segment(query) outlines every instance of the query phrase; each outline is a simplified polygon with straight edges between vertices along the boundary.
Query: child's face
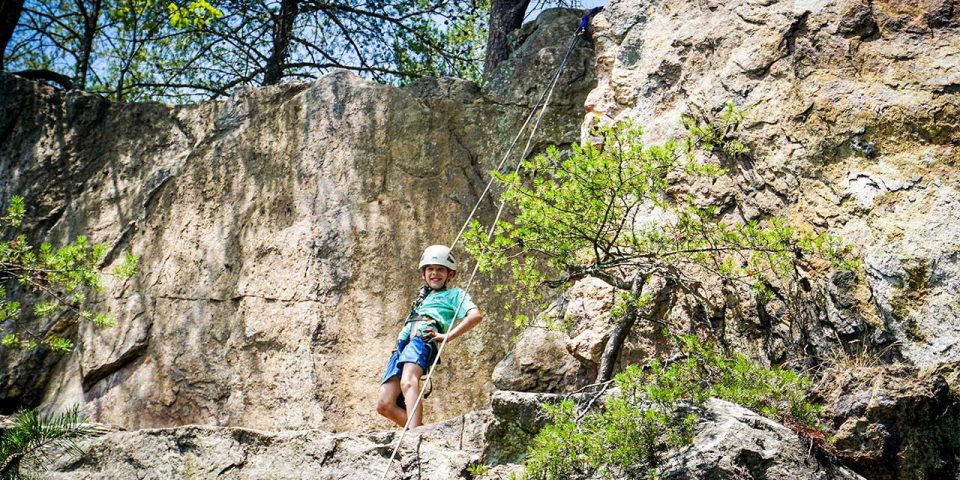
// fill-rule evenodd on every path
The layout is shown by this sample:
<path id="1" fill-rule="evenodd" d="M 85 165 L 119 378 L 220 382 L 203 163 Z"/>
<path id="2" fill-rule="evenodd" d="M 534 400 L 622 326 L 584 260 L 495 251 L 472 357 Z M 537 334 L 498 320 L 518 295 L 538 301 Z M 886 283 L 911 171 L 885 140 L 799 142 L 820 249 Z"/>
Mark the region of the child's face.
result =
<path id="1" fill-rule="evenodd" d="M 431 289 L 437 289 L 443 288 L 448 280 L 452 279 L 455 273 L 444 266 L 440 265 L 426 265 L 421 272 L 421 276 Z"/>

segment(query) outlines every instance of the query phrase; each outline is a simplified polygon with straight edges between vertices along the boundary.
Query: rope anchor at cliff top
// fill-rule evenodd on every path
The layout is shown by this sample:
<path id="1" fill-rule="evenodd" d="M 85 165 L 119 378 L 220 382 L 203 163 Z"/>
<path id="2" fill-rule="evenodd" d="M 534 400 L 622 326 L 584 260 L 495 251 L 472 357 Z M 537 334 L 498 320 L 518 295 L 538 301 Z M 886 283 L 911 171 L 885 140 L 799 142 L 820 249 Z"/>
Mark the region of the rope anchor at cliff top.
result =
<path id="1" fill-rule="evenodd" d="M 601 11 L 603 7 L 595 7 L 583 16 L 558 67 L 547 86 L 530 112 L 497 166 L 496 171 L 501 172 L 516 145 L 533 118 L 537 117 L 531 129 L 522 153 L 517 161 L 514 173 L 518 173 L 522 163 L 522 159 L 527 156 L 534 137 L 549 104 L 561 74 L 580 37 L 588 26 L 591 18 Z M 495 177 L 492 176 L 463 225 L 450 246 L 451 250 L 456 246 L 476 213 L 480 205 L 489 193 Z M 411 410 L 416 410 L 422 401 L 426 385 L 430 383 L 434 368 L 439 361 L 447 342 L 446 336 L 440 345 L 434 361 L 430 366 L 420 388 L 419 395 Z M 386 479 L 399 450 L 406 432 L 408 431 L 412 415 L 408 415 L 407 420 L 390 457 L 382 478 Z M 505 203 L 501 202 L 494 220 L 488 231 L 488 241 L 493 239 L 495 229 L 503 213 Z M 476 262 L 463 292 L 468 292 L 477 274 L 479 266 Z M 467 295 L 463 294 L 454 312 L 459 312 Z M 447 331 L 452 330 L 457 320 L 455 316 Z"/>

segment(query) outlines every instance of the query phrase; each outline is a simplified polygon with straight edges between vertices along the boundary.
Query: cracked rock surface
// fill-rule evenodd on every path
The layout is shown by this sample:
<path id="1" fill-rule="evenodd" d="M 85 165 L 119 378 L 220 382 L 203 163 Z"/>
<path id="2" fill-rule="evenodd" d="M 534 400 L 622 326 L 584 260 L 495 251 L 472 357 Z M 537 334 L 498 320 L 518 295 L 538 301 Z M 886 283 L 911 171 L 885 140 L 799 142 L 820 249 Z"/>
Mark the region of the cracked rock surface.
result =
<path id="1" fill-rule="evenodd" d="M 728 168 L 732 174 L 711 184 L 692 185 L 687 189 L 734 220 L 762 219 L 774 215 L 785 216 L 794 225 L 840 234 L 864 260 L 864 278 L 832 284 L 827 315 L 806 326 L 752 305 L 741 328 L 726 328 L 725 340 L 740 351 L 759 352 L 772 362 L 802 361 L 804 356 L 828 356 L 838 339 L 884 348 L 894 344 L 904 359 L 922 367 L 960 358 L 960 149 L 960 7 L 953 1 L 918 2 L 901 0 L 771 0 L 697 1 L 612 0 L 593 22 L 598 50 L 598 87 L 588 95 L 584 137 L 593 118 L 606 122 L 630 118 L 644 126 L 648 142 L 661 142 L 682 132 L 680 114 L 715 120 L 727 102 L 749 110 L 739 137 L 751 150 L 751 156 Z M 672 319 L 691 320 L 682 301 Z M 769 317 L 778 318 L 769 328 L 747 328 L 769 323 Z"/>
<path id="2" fill-rule="evenodd" d="M 700 413 L 701 420 L 695 428 L 693 444 L 672 457 L 662 469 L 659 478 L 674 480 L 720 479 L 817 480 L 863 480 L 861 476 L 849 469 L 835 464 L 812 453 L 809 444 L 790 429 L 735 404 L 717 399 L 709 399 Z"/>
<path id="3" fill-rule="evenodd" d="M 307 478 L 321 480 L 364 480 L 381 477 L 390 465 L 390 480 L 460 478 L 466 467 L 480 458 L 482 435 L 489 411 L 483 411 L 408 432 L 392 466 L 389 460 L 398 439 L 395 432 L 360 434 L 333 433 L 321 430 L 308 430 L 269 432 L 242 428 L 195 426 L 113 432 L 83 441 L 81 447 L 85 453 L 79 457 L 67 454 L 57 457 L 43 478 L 54 479 L 102 480 L 128 478 L 159 480 L 186 478 L 199 480 L 218 479 Z"/>
<path id="4" fill-rule="evenodd" d="M 473 83 L 452 79 L 426 79 L 401 89 L 377 84 L 342 71 L 312 82 L 241 91 L 228 98 L 195 105 L 112 103 L 90 93 L 62 92 L 8 75 L 0 77 L 0 204 L 17 194 L 25 197 L 30 235 L 57 244 L 82 233 L 109 246 L 105 267 L 113 268 L 128 250 L 140 257 L 140 275 L 124 283 L 108 277 L 97 307 L 114 312 L 120 325 L 103 331 L 82 323 L 74 353 L 62 359 L 39 352 L 0 351 L 0 413 L 35 404 L 56 410 L 78 402 L 96 420 L 130 429 L 202 424 L 274 430 L 308 428 L 367 431 L 388 426 L 373 410 L 378 381 L 418 285 L 416 262 L 425 245 L 450 242 L 476 202 L 497 162 L 544 86 L 538 77 L 514 67 L 515 76 L 502 77 L 498 88 L 482 90 Z M 487 405 L 492 368 L 506 353 L 512 323 L 495 309 L 499 302 L 488 279 L 480 279 L 470 293 L 488 312 L 488 321 L 452 345 L 435 377 L 437 387 L 426 412 L 427 422 L 452 417 Z M 585 93 L 594 86 L 591 42 L 584 38 L 564 74 L 534 144 L 536 149 L 576 141 Z M 526 39 L 540 43 L 518 49 L 508 64 L 555 68 L 556 53 L 545 40 L 576 29 L 578 13 L 554 11 L 547 22 L 529 25 Z M 481 222 L 493 219 L 493 201 L 488 196 L 477 213 Z"/>
<path id="5" fill-rule="evenodd" d="M 816 390 L 825 400 L 825 412 L 831 428 L 835 453 L 846 464 L 869 479 L 890 480 L 956 478 L 958 466 L 956 459 L 960 448 L 960 434 L 956 427 L 960 421 L 960 392 L 956 379 L 959 363 L 953 362 L 922 371 L 902 365 L 893 367 L 861 366 L 834 370 L 824 377 Z"/>

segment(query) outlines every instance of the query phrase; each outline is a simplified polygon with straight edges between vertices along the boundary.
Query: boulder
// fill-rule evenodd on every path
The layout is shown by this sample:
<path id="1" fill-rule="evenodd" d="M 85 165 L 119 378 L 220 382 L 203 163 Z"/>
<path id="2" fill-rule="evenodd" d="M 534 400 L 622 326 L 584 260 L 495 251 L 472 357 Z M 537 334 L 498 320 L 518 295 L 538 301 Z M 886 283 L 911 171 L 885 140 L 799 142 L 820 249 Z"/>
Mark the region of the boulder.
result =
<path id="1" fill-rule="evenodd" d="M 486 449 L 483 456 L 485 463 L 493 465 L 516 463 L 522 460 L 534 437 L 549 420 L 543 409 L 544 404 L 555 404 L 568 397 L 558 394 L 505 391 L 495 391 L 491 397 L 492 423 L 486 434 Z"/>
<path id="2" fill-rule="evenodd" d="M 512 350 L 495 368 L 493 378 L 495 387 L 500 390 L 557 393 L 568 393 L 590 384 L 595 380 L 601 357 L 614 326 L 610 317 L 616 293 L 614 288 L 597 279 L 589 277 L 577 281 L 562 293 L 559 299 L 536 317 L 535 321 L 522 332 Z M 625 342 L 618 364 L 620 369 L 629 364 L 644 363 L 666 356 L 671 347 L 668 339 L 663 336 L 657 325 L 641 322 L 634 329 Z M 656 286 L 662 282 L 651 282 Z"/>
<path id="3" fill-rule="evenodd" d="M 771 480 L 863 480 L 860 475 L 826 458 L 806 439 L 786 427 L 733 403 L 713 398 L 707 401 L 698 413 L 700 420 L 695 427 L 693 443 L 676 454 L 669 456 L 669 460 L 661 469 L 659 478 L 666 480 L 705 480 L 709 479 L 748 480 L 764 479 Z"/>
<path id="4" fill-rule="evenodd" d="M 563 294 L 566 302 L 562 317 L 562 325 L 569 327 L 569 339 L 566 345 L 568 352 L 582 362 L 596 369 L 599 365 L 601 356 L 614 325 L 611 313 L 616 297 L 616 289 L 597 279 L 590 277 L 577 281 Z"/>
<path id="5" fill-rule="evenodd" d="M 595 371 L 592 377 L 586 367 L 566 350 L 567 337 L 565 333 L 544 328 L 530 327 L 523 332 L 511 351 L 495 368 L 493 374 L 493 385 L 499 390 L 533 392 L 562 393 L 571 390 L 595 377 Z"/>
<path id="6" fill-rule="evenodd" d="M 537 315 L 531 325 L 527 326 L 510 352 L 494 369 L 494 385 L 498 390 L 558 393 L 568 392 L 588 384 L 595 378 L 599 359 L 612 327 L 609 319 L 614 293 L 611 287 L 596 279 L 588 278 L 576 282 L 545 310 Z"/>

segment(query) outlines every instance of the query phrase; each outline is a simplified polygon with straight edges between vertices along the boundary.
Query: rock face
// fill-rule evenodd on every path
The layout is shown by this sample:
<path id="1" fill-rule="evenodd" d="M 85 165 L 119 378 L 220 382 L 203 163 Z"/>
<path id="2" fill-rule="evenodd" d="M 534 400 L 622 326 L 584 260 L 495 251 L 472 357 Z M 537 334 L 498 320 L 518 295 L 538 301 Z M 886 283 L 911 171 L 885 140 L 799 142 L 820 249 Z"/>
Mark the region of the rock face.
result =
<path id="1" fill-rule="evenodd" d="M 677 480 L 711 479 L 750 480 L 756 479 L 783 480 L 803 479 L 816 480 L 837 479 L 852 480 L 864 478 L 852 471 L 819 458 L 813 454 L 809 444 L 791 430 L 783 426 L 732 403 L 716 399 L 710 399 L 705 403 L 700 422 L 696 427 L 694 443 L 675 456 L 663 467 L 659 478 Z"/>
<path id="2" fill-rule="evenodd" d="M 732 174 L 711 185 L 693 185 L 690 190 L 708 197 L 732 218 L 753 219 L 784 215 L 794 224 L 834 232 L 855 245 L 864 263 L 864 278 L 837 278 L 829 288 L 827 313 L 812 323 L 797 326 L 782 319 L 765 328 L 779 316 L 776 305 L 761 313 L 758 307 L 734 328 L 728 321 L 724 336 L 741 351 L 760 352 L 774 362 L 786 361 L 801 351 L 806 355 L 826 355 L 837 339 L 881 346 L 896 340 L 903 355 L 918 366 L 960 358 L 960 255 L 960 179 L 957 148 L 960 141 L 960 10 L 952 1 L 917 2 L 897 0 L 826 0 L 818 1 L 754 0 L 685 2 L 642 0 L 612 0 L 594 21 L 598 53 L 598 87 L 589 95 L 587 121 L 597 118 L 607 122 L 631 118 L 645 126 L 648 140 L 656 143 L 681 133 L 680 113 L 713 120 L 728 102 L 750 109 L 740 137 L 753 151 L 749 160 L 730 167 Z M 673 318 L 689 318 L 681 305 Z"/>
<path id="3" fill-rule="evenodd" d="M 589 277 L 576 282 L 552 305 L 538 316 L 534 325 L 522 332 L 512 351 L 498 364 L 493 373 L 493 382 L 496 389 L 512 391 L 562 393 L 573 391 L 594 381 L 603 351 L 613 326 L 610 316 L 614 301 L 615 290 L 600 280 Z M 663 356 L 671 347 L 668 341 L 653 324 L 637 324 L 626 341 L 619 360 L 620 366 L 645 362 L 652 358 Z"/>
<path id="4" fill-rule="evenodd" d="M 835 371 L 824 377 L 818 390 L 824 392 L 827 416 L 832 419 L 833 441 L 837 454 L 844 462 L 869 479 L 890 480 L 956 478 L 958 473 L 956 459 L 960 453 L 960 391 L 948 382 L 949 374 L 944 370 L 957 371 L 955 362 L 949 368 L 919 372 L 909 367 L 861 367 Z"/>
<path id="5" fill-rule="evenodd" d="M 315 428 L 365 430 L 388 427 L 372 409 L 380 375 L 417 286 L 416 261 L 426 244 L 450 242 L 481 193 L 491 170 L 523 120 L 543 86 L 526 73 L 484 92 L 472 83 L 450 79 L 426 80 L 402 89 L 369 82 L 349 73 L 334 73 L 309 84 L 292 84 L 239 93 L 225 100 L 188 106 L 112 103 L 94 95 L 57 91 L 10 76 L 0 77 L 0 204 L 16 194 L 25 196 L 32 235 L 56 244 L 81 233 L 109 246 L 105 267 L 115 265 L 127 250 L 140 257 L 140 275 L 126 283 L 109 280 L 97 306 L 117 314 L 119 326 L 102 332 L 81 324 L 75 352 L 63 360 L 38 352 L 1 351 L 0 398 L 3 411 L 38 404 L 54 409 L 80 402 L 95 420 L 134 429 L 195 423 L 265 429 Z M 498 303 L 487 279 L 481 279 L 471 292 L 481 308 L 490 307 L 485 325 L 453 344 L 435 378 L 437 387 L 426 411 L 430 422 L 487 405 L 492 367 L 504 356 L 511 330 L 493 307 Z M 537 147 L 576 141 L 585 94 L 593 87 L 592 46 L 586 38 L 575 52 L 535 143 Z M 515 57 L 508 62 L 553 68 L 567 47 L 544 40 L 576 29 L 577 13 L 551 12 L 552 24 L 529 26 L 526 38 L 540 47 L 517 48 L 537 61 Z M 493 202 L 489 198 L 480 206 L 479 219 L 490 221 Z"/>
<path id="6" fill-rule="evenodd" d="M 119 313 L 119 328 L 101 333 L 81 326 L 77 351 L 66 359 L 0 350 L 0 400 L 5 411 L 20 405 L 85 403 L 96 420 L 137 428 L 196 423 L 277 430 L 311 428 L 365 430 L 381 425 L 371 410 L 376 383 L 417 280 L 411 266 L 424 245 L 448 241 L 479 196 L 489 171 L 564 50 L 578 16 L 551 10 L 546 15 L 559 31 L 532 24 L 518 32 L 515 55 L 492 80 L 489 91 L 455 79 L 429 80 L 401 89 L 377 85 L 340 72 L 315 82 L 246 92 L 222 101 L 190 106 L 112 104 L 92 95 L 58 93 L 5 75 L 0 82 L 0 202 L 17 193 L 28 197 L 34 236 L 58 242 L 82 232 L 110 245 L 107 267 L 129 249 L 141 257 L 142 273 L 132 281 L 108 284 L 100 305 Z M 728 102 L 750 110 L 739 135 L 752 153 L 715 182 L 680 187 L 739 221 L 782 215 L 793 225 L 831 231 L 855 245 L 865 265 L 861 272 L 834 275 L 815 288 L 826 308 L 800 323 L 777 301 L 748 304 L 706 321 L 730 348 L 776 363 L 828 359 L 840 344 L 887 351 L 911 366 L 853 370 L 837 377 L 825 396 L 836 429 L 838 455 L 871 480 L 956 477 L 956 368 L 942 362 L 960 360 L 960 95 L 960 8 L 955 1 L 855 0 L 613 0 L 594 21 L 598 86 L 586 97 L 594 79 L 591 45 L 582 45 L 564 76 L 536 147 L 588 138 L 590 122 L 636 119 L 653 143 L 681 134 L 680 114 L 713 120 Z M 113 433 L 90 442 L 91 456 L 57 466 L 63 478 L 115 478 L 163 469 L 170 476 L 249 478 L 317 471 L 317 478 L 369 478 L 386 455 L 389 434 L 347 435 L 311 431 L 275 433 L 207 426 Z M 512 332 L 494 317 L 455 345 L 439 373 L 427 420 L 447 418 L 486 404 L 491 372 L 499 389 L 569 392 L 590 381 L 609 333 L 607 288 L 585 281 L 573 287 L 547 314 L 572 327 L 563 333 L 529 330 L 502 364 Z M 816 455 L 797 433 L 729 403 L 711 399 L 704 410 L 693 445 L 671 456 L 662 479 L 859 479 L 860 475 Z M 542 423 L 538 407 L 561 396 L 497 392 L 493 398 L 493 419 L 483 420 L 485 446 L 448 452 L 449 436 L 412 444 L 437 446 L 435 466 L 405 456 L 403 479 L 429 468 L 425 478 L 456 478 L 476 459 L 513 462 Z M 621 361 L 640 362 L 667 352 L 666 340 L 650 325 L 637 327 Z M 683 330 L 703 328 L 696 306 L 682 299 L 669 309 L 662 323 Z M 473 290 L 481 307 L 499 303 L 486 280 Z M 491 202 L 481 205 L 480 218 L 490 218 Z M 910 380 L 916 366 L 931 372 Z"/>

